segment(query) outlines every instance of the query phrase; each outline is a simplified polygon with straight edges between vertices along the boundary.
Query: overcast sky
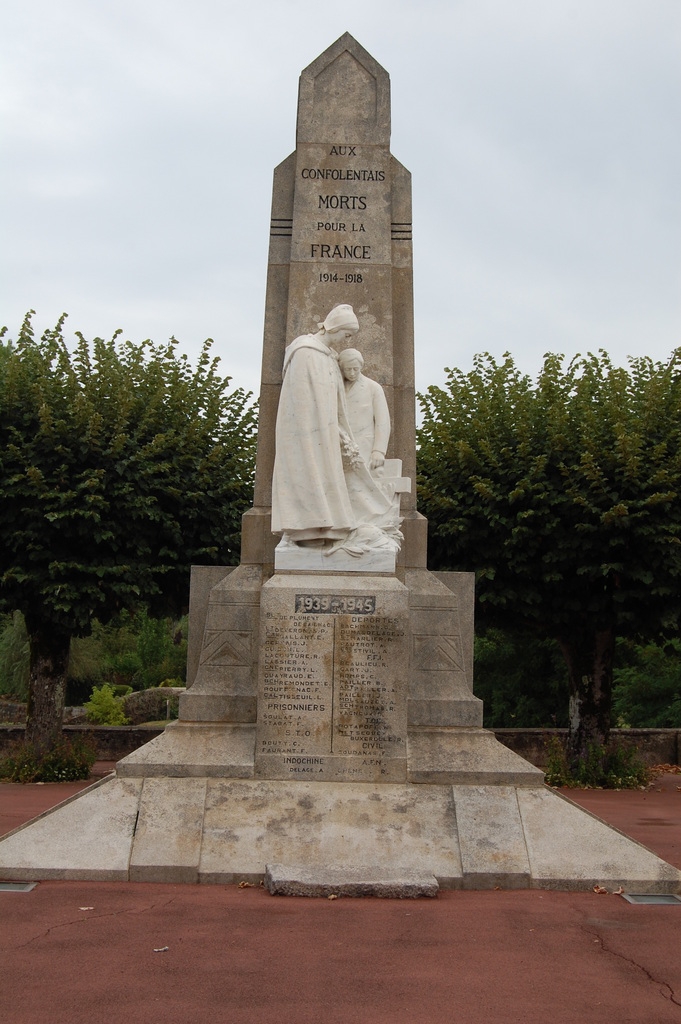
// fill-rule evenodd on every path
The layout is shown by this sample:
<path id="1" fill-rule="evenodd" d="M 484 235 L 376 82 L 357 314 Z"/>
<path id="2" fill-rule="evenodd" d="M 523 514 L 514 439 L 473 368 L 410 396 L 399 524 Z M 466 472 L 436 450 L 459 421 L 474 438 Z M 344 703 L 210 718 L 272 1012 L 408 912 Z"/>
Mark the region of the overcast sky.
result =
<path id="1" fill-rule="evenodd" d="M 272 169 L 294 149 L 298 75 L 346 29 L 387 69 L 392 81 L 392 151 L 413 173 L 416 357 L 418 387 L 441 382 L 445 365 L 469 369 L 474 352 L 510 350 L 523 369 L 535 375 L 545 351 L 573 354 L 605 347 L 617 362 L 642 353 L 664 360 L 681 339 L 681 0 L 346 0 L 342 3 L 296 0 L 4 0 L 0 17 L 0 116 L 2 121 L 0 319 L 15 336 L 24 313 L 34 307 L 41 330 L 68 311 L 70 329 L 107 337 L 120 326 L 127 338 L 164 341 L 173 333 L 193 356 L 206 336 L 214 337 L 224 373 L 258 393 Z"/>

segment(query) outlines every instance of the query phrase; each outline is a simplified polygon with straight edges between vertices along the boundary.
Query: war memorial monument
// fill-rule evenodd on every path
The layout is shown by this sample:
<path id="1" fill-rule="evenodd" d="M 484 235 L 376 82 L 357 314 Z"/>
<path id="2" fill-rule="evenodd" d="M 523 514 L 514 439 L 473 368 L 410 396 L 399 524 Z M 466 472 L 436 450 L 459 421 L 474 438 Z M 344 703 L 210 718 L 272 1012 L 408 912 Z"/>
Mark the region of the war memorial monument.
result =
<path id="1" fill-rule="evenodd" d="M 254 505 L 244 517 L 239 567 L 192 567 L 187 687 L 176 723 L 118 764 L 114 775 L 0 841 L 0 876 L 10 879 L 56 878 L 221 883 L 262 880 L 273 893 L 431 895 L 442 888 L 535 887 L 584 890 L 596 884 L 636 892 L 680 892 L 681 873 L 641 846 L 544 786 L 542 772 L 506 748 L 482 724 L 482 702 L 473 695 L 473 574 L 427 571 L 427 522 L 416 510 L 411 175 L 390 152 L 390 86 L 388 73 L 347 33 L 304 70 L 300 78 L 296 150 L 274 170 Z"/>

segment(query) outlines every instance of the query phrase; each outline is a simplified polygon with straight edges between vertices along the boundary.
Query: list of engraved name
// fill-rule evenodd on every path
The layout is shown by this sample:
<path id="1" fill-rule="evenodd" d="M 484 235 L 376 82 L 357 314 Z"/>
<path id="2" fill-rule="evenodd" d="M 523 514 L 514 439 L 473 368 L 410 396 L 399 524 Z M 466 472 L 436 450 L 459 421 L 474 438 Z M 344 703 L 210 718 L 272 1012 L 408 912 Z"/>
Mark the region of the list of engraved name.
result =
<path id="1" fill-rule="evenodd" d="M 376 765 L 386 758 L 405 755 L 406 707 L 404 697 L 397 694 L 394 649 L 403 649 L 404 625 L 400 619 L 376 613 L 376 598 L 370 595 L 353 599 L 351 612 L 344 597 L 318 600 L 312 595 L 297 595 L 294 614 L 268 612 L 263 640 L 257 747 L 259 756 L 280 755 L 290 764 L 323 764 L 323 757 L 361 757 Z M 310 607 L 316 610 L 311 614 L 301 610 Z"/>

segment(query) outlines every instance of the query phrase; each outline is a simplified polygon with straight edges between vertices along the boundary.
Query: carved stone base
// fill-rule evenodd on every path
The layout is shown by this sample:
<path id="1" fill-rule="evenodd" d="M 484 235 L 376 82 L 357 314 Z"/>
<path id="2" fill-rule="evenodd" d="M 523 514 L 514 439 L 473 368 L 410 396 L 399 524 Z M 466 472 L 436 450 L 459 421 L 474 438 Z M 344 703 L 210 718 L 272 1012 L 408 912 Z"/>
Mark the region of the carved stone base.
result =
<path id="1" fill-rule="evenodd" d="M 279 544 L 275 550 L 275 572 L 313 572 L 322 573 L 335 572 L 363 574 L 370 573 L 395 574 L 396 552 L 388 549 L 371 550 L 355 557 L 342 549 L 326 555 L 323 549 L 299 545 L 293 546 L 283 546 Z"/>
<path id="2" fill-rule="evenodd" d="M 279 778 L 290 780 L 325 781 L 339 766 L 332 760 L 307 754 L 279 755 L 275 765 L 271 756 L 256 755 L 256 729 L 254 725 L 181 723 L 170 723 L 164 733 L 117 762 L 118 777 L 188 777 L 255 778 L 265 767 L 276 769 Z M 491 731 L 477 728 L 410 728 L 407 733 L 406 756 L 402 771 L 404 780 L 414 784 L 467 785 L 534 787 L 543 785 L 543 772 L 500 743 Z M 393 781 L 394 775 L 386 779 L 376 767 L 362 768 L 362 761 L 382 760 L 370 755 L 351 760 L 346 757 L 340 767 L 357 767 L 360 779 L 346 772 L 337 777 L 347 781 Z M 398 764 L 402 759 L 382 759 L 387 766 L 393 760 Z M 321 760 L 325 762 L 323 772 L 315 762 Z M 260 744 L 266 741 L 266 733 L 261 732 Z"/>
<path id="3" fill-rule="evenodd" d="M 680 893 L 681 872 L 579 807 L 545 787 L 328 783 L 194 777 L 111 777 L 0 840 L 0 876 L 8 880 L 67 879 L 223 883 L 263 880 L 268 865 L 295 865 L 321 878 L 330 867 L 337 883 L 357 881 L 358 875 L 377 880 L 433 875 L 442 888 L 488 889 L 493 887 L 589 890 L 596 884 L 641 893 Z"/>
<path id="4" fill-rule="evenodd" d="M 198 776 L 230 778 L 252 778 L 254 773 L 255 724 L 203 723 L 172 722 L 163 733 L 118 762 L 116 772 L 120 778 L 168 776 L 177 778 Z"/>

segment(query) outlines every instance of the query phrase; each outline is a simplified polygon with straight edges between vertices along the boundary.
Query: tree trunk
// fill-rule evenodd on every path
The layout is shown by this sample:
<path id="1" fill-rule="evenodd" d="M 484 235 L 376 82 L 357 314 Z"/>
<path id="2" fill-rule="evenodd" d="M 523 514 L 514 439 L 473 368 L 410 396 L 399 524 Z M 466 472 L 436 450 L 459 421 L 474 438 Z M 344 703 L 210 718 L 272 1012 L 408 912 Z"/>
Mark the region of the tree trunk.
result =
<path id="1" fill-rule="evenodd" d="M 51 628 L 41 626 L 33 627 L 27 622 L 30 644 L 30 667 L 26 733 L 26 741 L 34 745 L 41 751 L 48 751 L 61 736 L 70 644 L 70 635 L 58 632 Z"/>
<path id="2" fill-rule="evenodd" d="M 612 692 L 612 674 L 616 638 L 614 629 L 596 631 L 584 631 L 559 638 L 559 642 L 568 667 L 570 692 L 569 707 L 568 760 L 572 768 L 585 757 L 591 744 L 605 745 L 609 739 Z"/>

